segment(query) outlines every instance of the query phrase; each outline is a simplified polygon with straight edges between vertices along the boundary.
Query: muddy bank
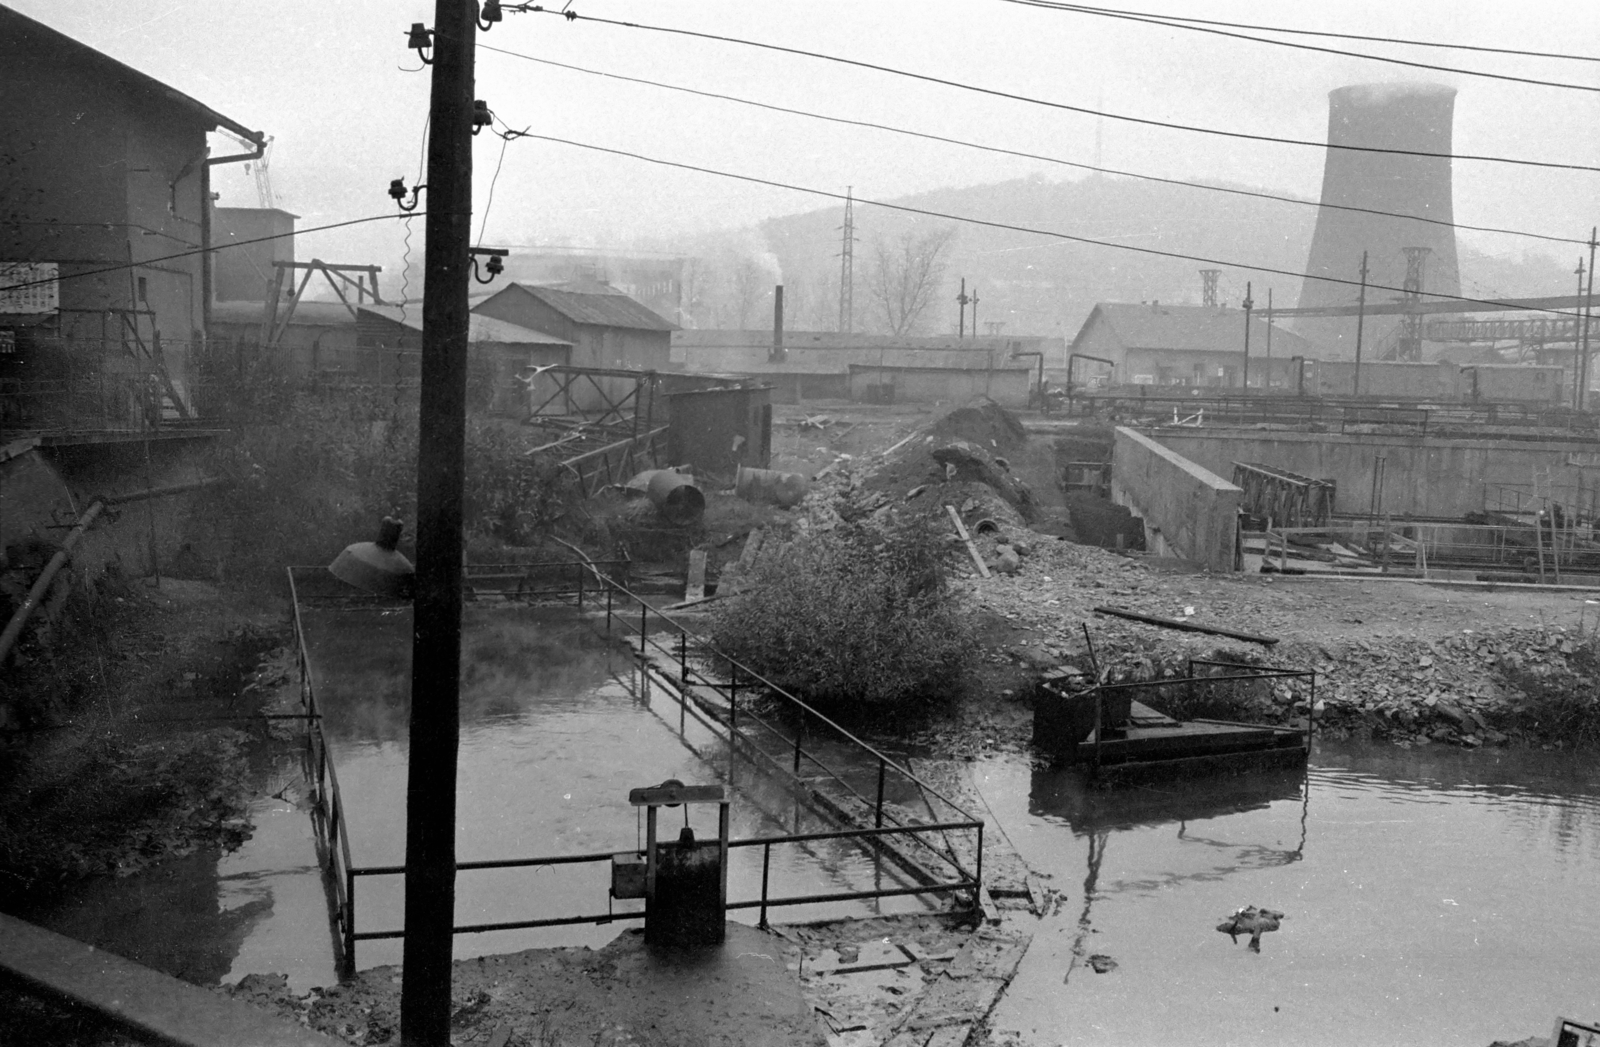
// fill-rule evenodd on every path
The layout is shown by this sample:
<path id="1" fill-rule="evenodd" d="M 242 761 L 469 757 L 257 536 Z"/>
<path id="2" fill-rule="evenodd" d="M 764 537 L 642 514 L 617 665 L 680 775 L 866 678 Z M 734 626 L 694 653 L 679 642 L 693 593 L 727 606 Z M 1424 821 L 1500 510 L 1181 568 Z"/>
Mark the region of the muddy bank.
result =
<path id="1" fill-rule="evenodd" d="M 267 655 L 286 641 L 286 623 L 278 610 L 250 595 L 230 596 L 206 584 L 168 580 L 158 589 L 135 584 L 108 598 L 102 612 L 110 621 L 76 633 L 90 642 L 31 651 L 21 674 L 35 691 L 29 723 L 17 725 L 4 736 L 8 757 L 0 774 L 0 879 L 6 883 L 7 908 L 24 916 L 60 885 L 91 875 L 125 876 L 165 860 L 209 848 L 232 849 L 248 836 L 249 754 L 254 743 L 266 736 L 267 723 L 256 715 L 266 679 L 284 671 L 267 667 Z"/>

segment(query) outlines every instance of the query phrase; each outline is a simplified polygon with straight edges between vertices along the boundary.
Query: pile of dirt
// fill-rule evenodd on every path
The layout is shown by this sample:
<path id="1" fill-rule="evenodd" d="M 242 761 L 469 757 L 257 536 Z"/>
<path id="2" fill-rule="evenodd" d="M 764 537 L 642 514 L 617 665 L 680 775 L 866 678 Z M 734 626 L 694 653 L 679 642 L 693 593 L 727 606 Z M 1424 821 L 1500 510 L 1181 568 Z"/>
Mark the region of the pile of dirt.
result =
<path id="1" fill-rule="evenodd" d="M 1011 471 L 1009 456 L 1024 450 L 1029 436 L 1018 419 L 992 400 L 982 399 L 934 419 L 891 450 L 869 462 L 852 480 L 856 499 L 881 500 L 881 504 L 908 502 L 923 498 L 932 512 L 942 512 L 942 505 L 998 499 L 1012 510 L 1000 514 L 1031 520 L 1038 514 L 1030 485 Z M 960 491 L 948 485 L 960 485 Z"/>

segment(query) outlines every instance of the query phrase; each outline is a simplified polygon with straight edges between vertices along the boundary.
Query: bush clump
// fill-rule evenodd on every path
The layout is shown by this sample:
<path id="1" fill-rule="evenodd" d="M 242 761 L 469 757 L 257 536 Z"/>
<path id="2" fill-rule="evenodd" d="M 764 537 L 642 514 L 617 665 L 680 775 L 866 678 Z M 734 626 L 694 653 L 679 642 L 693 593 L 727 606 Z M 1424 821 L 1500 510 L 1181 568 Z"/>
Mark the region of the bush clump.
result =
<path id="1" fill-rule="evenodd" d="M 780 555 L 763 559 L 753 571 L 749 589 L 720 607 L 713 620 L 712 635 L 717 648 L 811 703 L 835 709 L 864 706 L 887 712 L 926 707 L 955 696 L 961 687 L 977 641 L 947 590 L 940 561 L 944 544 L 925 521 L 908 521 L 880 530 L 866 524 L 848 524 L 795 541 Z"/>

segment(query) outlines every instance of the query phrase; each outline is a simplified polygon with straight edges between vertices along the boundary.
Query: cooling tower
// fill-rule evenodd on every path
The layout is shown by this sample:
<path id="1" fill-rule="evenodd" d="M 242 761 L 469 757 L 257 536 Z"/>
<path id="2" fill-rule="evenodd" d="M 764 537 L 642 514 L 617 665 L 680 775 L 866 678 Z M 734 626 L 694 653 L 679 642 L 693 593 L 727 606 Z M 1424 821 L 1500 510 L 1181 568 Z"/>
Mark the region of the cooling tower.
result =
<path id="1" fill-rule="evenodd" d="M 1423 285 L 1424 292 L 1460 293 L 1453 227 L 1341 209 L 1350 207 L 1429 218 L 1435 222 L 1453 222 L 1451 163 L 1449 158 L 1351 150 L 1345 146 L 1450 154 L 1455 88 L 1431 84 L 1397 83 L 1348 86 L 1330 91 L 1328 145 L 1319 212 L 1299 302 L 1301 308 L 1356 304 L 1358 287 L 1313 278 L 1321 276 L 1357 281 L 1363 251 L 1368 255 L 1368 303 L 1392 301 L 1402 296 L 1398 291 L 1370 287 L 1402 288 L 1407 277 L 1407 248 L 1427 248 Z M 1323 348 L 1333 360 L 1354 358 L 1357 322 L 1352 318 L 1298 319 L 1296 331 Z M 1363 357 L 1372 359 L 1393 353 L 1398 332 L 1396 317 L 1368 318 L 1363 331 Z"/>

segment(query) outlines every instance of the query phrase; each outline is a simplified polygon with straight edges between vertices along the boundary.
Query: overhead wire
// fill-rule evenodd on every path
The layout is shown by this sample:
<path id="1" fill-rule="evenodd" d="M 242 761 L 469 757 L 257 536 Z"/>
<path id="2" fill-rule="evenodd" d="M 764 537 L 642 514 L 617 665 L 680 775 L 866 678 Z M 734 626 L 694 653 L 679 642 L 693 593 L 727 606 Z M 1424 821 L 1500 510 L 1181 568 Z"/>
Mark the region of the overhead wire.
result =
<path id="1" fill-rule="evenodd" d="M 65 282 L 69 280 L 120 272 L 174 260 L 215 253 L 220 251 L 379 221 L 421 216 L 427 212 L 403 213 L 371 216 L 265 236 L 234 241 L 146 259 L 96 268 L 49 278 L 36 279 L 12 284 L 0 285 L 0 292 L 12 291 L 40 285 Z"/>
<path id="2" fill-rule="evenodd" d="M 1191 262 L 1356 287 L 1362 285 L 1359 280 L 1300 272 L 1269 266 L 1108 241 L 1057 231 L 852 196 L 855 203 L 903 213 L 1002 230 L 1049 237 L 1069 242 Z M 843 193 L 733 172 L 545 134 L 509 130 L 495 132 L 507 138 L 523 138 L 554 143 L 611 155 L 621 156 L 657 165 L 843 201 L 848 197 Z M 1504 302 L 1424 290 L 1422 297 L 1433 300 L 1454 301 L 1476 305 L 1502 306 Z M 1415 293 L 1404 287 L 1365 282 L 1366 291 L 1390 291 L 1402 294 Z M 1571 317 L 1580 314 L 1557 309 L 1529 310 Z"/>
<path id="3" fill-rule="evenodd" d="M 1153 17 L 1168 21 L 1297 35 L 1439 49 L 1454 50 L 1515 56 L 1600 63 L 1600 56 L 1538 51 L 1383 36 L 1235 22 L 1178 15 L 1157 14 L 1074 4 L 1070 6 L 1090 11 Z"/>
<path id="4" fill-rule="evenodd" d="M 1067 160 L 1052 156 L 985 144 L 871 121 L 830 115 L 753 100 L 733 95 L 599 70 L 534 56 L 478 43 L 480 49 L 536 63 L 590 75 L 669 90 L 832 123 L 881 131 L 1013 157 L 1039 161 L 1087 171 L 1240 196 L 1271 200 L 1306 207 L 1338 210 L 1413 221 L 1461 230 L 1518 236 L 1559 243 L 1586 244 L 1587 240 L 1506 228 L 1466 224 L 1441 219 L 1349 205 L 1319 202 L 1263 192 L 1208 184 Z"/>
<path id="5" fill-rule="evenodd" d="M 580 21 L 739 45 L 879 72 L 983 95 L 1064 111 L 1141 125 L 1235 139 L 1341 151 L 1484 162 L 1545 169 L 1600 172 L 1600 166 L 1485 154 L 1437 152 L 1309 140 L 1185 124 L 1079 106 L 894 67 L 878 63 L 778 44 L 694 30 L 585 15 L 573 11 L 555 12 L 536 5 L 523 5 L 519 10 L 556 15 L 568 21 Z"/>
<path id="6" fill-rule="evenodd" d="M 1600 87 L 1420 62 L 1387 56 L 1244 34 L 1206 24 L 1197 24 L 1160 15 L 1103 8 L 1051 0 L 1002 0 L 1015 5 L 1143 23 L 1275 46 L 1316 52 L 1426 70 L 1584 92 L 1600 93 Z"/>

